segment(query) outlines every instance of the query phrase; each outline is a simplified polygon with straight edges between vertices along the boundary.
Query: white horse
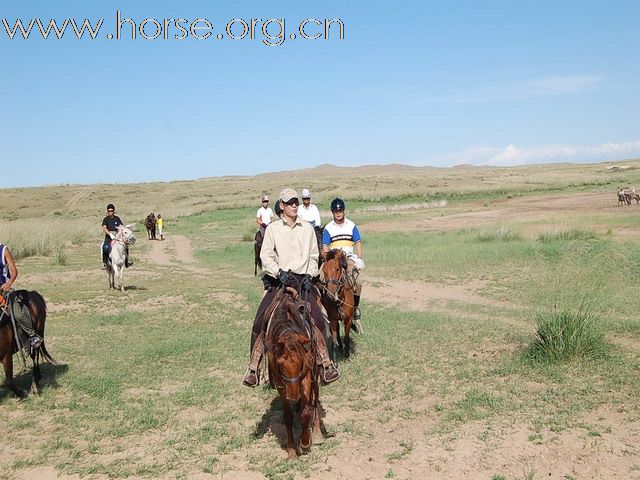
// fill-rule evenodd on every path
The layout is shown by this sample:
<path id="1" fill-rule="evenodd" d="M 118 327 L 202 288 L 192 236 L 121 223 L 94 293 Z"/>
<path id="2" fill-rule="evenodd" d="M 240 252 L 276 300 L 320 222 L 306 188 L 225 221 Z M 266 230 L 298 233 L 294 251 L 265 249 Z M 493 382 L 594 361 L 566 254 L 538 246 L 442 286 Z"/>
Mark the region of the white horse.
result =
<path id="1" fill-rule="evenodd" d="M 110 288 L 119 289 L 124 292 L 123 278 L 125 266 L 125 251 L 126 247 L 134 244 L 136 240 L 131 229 L 132 224 L 124 226 L 120 225 L 116 234 L 111 243 L 111 250 L 109 255 L 110 263 L 107 264 L 107 271 Z"/>

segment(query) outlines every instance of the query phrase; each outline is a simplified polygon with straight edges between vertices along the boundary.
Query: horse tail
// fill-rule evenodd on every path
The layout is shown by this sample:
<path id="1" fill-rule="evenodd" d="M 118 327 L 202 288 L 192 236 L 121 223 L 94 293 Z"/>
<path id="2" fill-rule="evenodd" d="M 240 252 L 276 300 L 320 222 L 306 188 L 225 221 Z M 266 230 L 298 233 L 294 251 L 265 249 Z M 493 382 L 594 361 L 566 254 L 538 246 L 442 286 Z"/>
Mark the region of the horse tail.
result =
<path id="1" fill-rule="evenodd" d="M 40 356 L 52 365 L 59 366 L 61 364 L 53 358 L 46 348 L 44 340 L 44 333 L 47 309 L 44 297 L 38 291 L 27 291 L 28 302 L 31 306 L 35 314 L 34 319 L 36 331 L 43 339 L 40 347 L 36 350 L 36 354 Z"/>
<path id="2" fill-rule="evenodd" d="M 40 346 L 37 350 L 37 353 L 44 359 L 49 363 L 55 366 L 60 366 L 61 364 L 50 355 L 46 348 L 44 340 Z"/>

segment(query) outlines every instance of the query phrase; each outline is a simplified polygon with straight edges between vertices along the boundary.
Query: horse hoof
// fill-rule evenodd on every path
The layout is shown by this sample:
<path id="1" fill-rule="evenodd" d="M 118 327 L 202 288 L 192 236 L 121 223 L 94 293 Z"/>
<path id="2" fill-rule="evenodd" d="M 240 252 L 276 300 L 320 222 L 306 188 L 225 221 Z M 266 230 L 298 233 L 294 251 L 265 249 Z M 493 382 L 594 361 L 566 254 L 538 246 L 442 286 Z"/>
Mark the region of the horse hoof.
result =
<path id="1" fill-rule="evenodd" d="M 18 398 L 22 400 L 27 398 L 28 397 L 28 393 L 27 391 L 17 387 L 11 389 L 12 391 Z"/>

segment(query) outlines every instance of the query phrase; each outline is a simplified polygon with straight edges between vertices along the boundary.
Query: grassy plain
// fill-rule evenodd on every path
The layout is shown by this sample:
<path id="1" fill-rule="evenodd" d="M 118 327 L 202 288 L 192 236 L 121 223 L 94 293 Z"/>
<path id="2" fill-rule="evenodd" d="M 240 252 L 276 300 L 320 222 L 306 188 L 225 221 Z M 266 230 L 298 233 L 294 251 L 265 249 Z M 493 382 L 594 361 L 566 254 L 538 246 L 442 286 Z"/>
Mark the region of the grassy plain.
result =
<path id="1" fill-rule="evenodd" d="M 0 190 L 0 236 L 19 255 L 20 287 L 40 290 L 48 301 L 47 345 L 65 367 L 46 366 L 44 394 L 20 402 L 0 387 L 0 410 L 6 441 L 0 442 L 0 478 L 350 478 L 540 479 L 640 478 L 640 381 L 640 297 L 640 206 L 617 207 L 615 193 L 620 186 L 640 185 L 640 160 L 599 164 L 504 168 L 322 167 L 304 171 L 159 184 L 68 186 Z M 341 367 L 342 379 L 321 391 L 325 441 L 292 465 L 285 461 L 281 408 L 274 392 L 261 386 L 253 391 L 239 385 L 247 361 L 250 325 L 261 294 L 259 281 L 254 278 L 251 242 L 257 199 L 264 191 L 275 196 L 282 186 L 310 187 L 326 221 L 328 202 L 338 194 L 347 200 L 348 214 L 363 230 L 366 263 L 363 314 L 366 333 L 355 338 L 357 355 Z M 538 362 L 526 354 L 536 335 L 536 319 L 557 305 L 579 309 L 587 297 L 594 321 L 605 335 L 602 355 L 560 363 Z M 140 228 L 133 254 L 136 265 L 125 275 L 126 294 L 107 290 L 107 279 L 99 269 L 99 225 L 107 202 L 114 202 L 124 221 L 140 221 L 152 210 L 165 216 L 168 240 L 150 243 Z M 28 375 L 18 379 L 26 387 Z"/>

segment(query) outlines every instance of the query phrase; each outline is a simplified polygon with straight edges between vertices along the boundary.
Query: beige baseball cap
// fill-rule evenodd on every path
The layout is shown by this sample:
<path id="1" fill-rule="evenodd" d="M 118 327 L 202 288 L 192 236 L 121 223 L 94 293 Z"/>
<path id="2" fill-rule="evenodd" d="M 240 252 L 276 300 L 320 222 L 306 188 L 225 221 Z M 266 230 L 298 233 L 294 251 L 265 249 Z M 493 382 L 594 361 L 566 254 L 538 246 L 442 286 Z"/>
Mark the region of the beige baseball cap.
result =
<path id="1" fill-rule="evenodd" d="M 295 189 L 289 188 L 284 188 L 280 193 L 280 200 L 281 200 L 286 203 L 295 198 L 295 199 L 299 199 L 299 197 Z"/>
<path id="2" fill-rule="evenodd" d="M 267 195 L 263 195 L 262 198 L 262 202 L 269 201 L 269 196 Z"/>

